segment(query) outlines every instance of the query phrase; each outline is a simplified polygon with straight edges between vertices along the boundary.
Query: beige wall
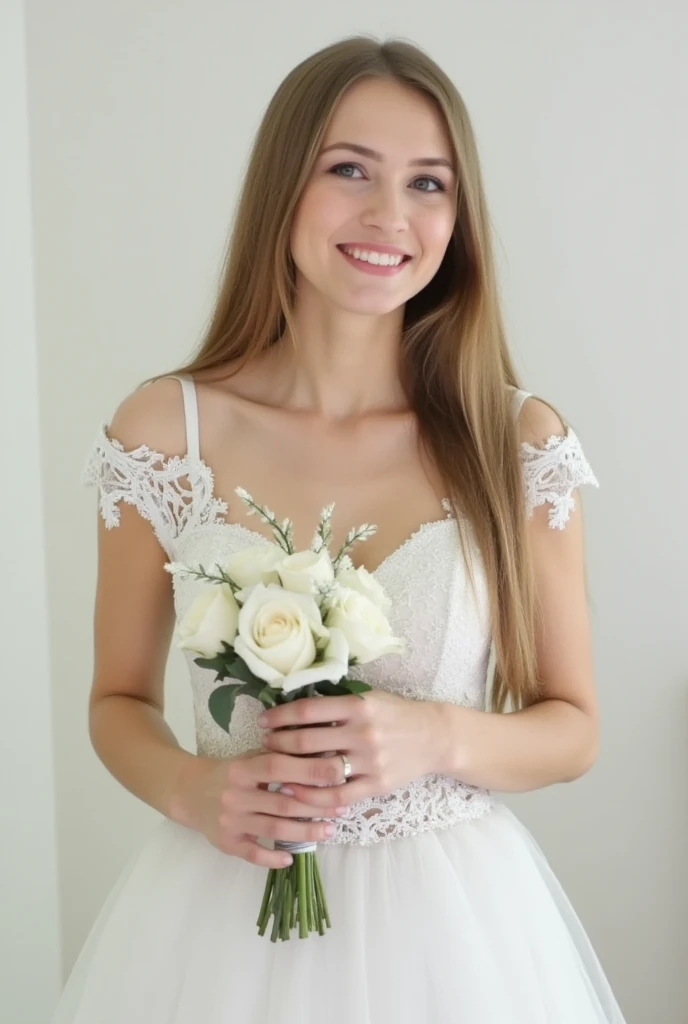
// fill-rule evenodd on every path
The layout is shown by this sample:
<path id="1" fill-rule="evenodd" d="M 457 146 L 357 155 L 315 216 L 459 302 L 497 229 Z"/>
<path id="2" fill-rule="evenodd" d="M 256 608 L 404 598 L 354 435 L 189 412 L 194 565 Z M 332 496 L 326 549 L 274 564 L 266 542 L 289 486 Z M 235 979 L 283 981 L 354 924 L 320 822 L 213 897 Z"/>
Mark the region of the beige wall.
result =
<path id="1" fill-rule="evenodd" d="M 79 490 L 79 475 L 96 427 L 140 379 L 183 358 L 196 341 L 207 316 L 235 194 L 253 131 L 274 88 L 292 64 L 320 45 L 355 31 L 403 34 L 429 49 L 462 89 L 476 126 L 495 229 L 507 322 L 526 386 L 557 404 L 576 426 L 603 488 L 585 495 L 593 616 L 604 731 L 602 752 L 594 770 L 577 784 L 510 799 L 548 854 L 594 942 L 631 1024 L 679 1024 L 688 1014 L 688 982 L 683 962 L 688 912 L 684 865 L 688 860 L 685 696 L 688 671 L 685 627 L 687 562 L 685 449 L 686 311 L 684 283 L 688 164 L 683 123 L 688 97 L 683 49 L 688 19 L 682 3 L 597 0 L 419 4 L 403 0 L 326 5 L 320 1 L 150 4 L 123 0 L 28 0 L 28 57 L 41 429 L 52 679 L 64 970 L 68 970 L 103 899 L 155 816 L 110 779 L 89 747 L 85 711 L 91 671 L 91 618 L 96 565 L 94 495 Z M 184 744 L 193 750 L 190 704 L 180 662 L 173 658 L 168 698 L 169 719 Z"/>

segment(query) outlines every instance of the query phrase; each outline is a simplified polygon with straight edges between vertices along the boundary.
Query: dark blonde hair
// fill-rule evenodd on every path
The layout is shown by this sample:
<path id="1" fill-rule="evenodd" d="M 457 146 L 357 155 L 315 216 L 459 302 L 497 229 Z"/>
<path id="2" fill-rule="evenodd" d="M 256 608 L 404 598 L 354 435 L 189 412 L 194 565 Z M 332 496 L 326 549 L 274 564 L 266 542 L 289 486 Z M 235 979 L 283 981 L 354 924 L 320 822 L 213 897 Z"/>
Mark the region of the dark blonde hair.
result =
<path id="1" fill-rule="evenodd" d="M 537 610 L 528 541 L 516 426 L 510 407 L 510 386 L 520 386 L 507 346 L 498 297 L 488 215 L 474 133 L 463 100 L 452 82 L 428 56 L 412 44 L 394 40 L 383 43 L 357 36 L 328 46 L 303 61 L 286 77 L 271 100 L 256 137 L 238 206 L 215 308 L 197 352 L 190 362 L 168 373 L 193 374 L 218 370 L 218 377 L 232 375 L 284 337 L 295 300 L 295 267 L 289 250 L 293 215 L 338 102 L 353 83 L 366 76 L 390 77 L 432 99 L 446 123 L 458 171 L 457 213 L 453 236 L 435 278 L 405 305 L 402 345 L 402 382 L 419 424 L 421 441 L 440 473 L 455 510 L 463 550 L 470 571 L 466 530 L 470 528 L 480 551 L 487 579 L 495 654 L 492 707 L 498 711 L 533 703 L 539 691 L 535 644 Z"/>

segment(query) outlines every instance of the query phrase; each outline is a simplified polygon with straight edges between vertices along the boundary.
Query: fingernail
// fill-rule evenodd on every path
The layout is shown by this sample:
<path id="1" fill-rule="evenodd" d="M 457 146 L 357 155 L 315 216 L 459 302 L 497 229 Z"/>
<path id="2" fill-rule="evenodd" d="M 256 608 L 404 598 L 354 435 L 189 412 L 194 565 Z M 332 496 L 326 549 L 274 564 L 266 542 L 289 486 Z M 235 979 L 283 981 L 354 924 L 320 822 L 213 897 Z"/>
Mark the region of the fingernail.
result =
<path id="1" fill-rule="evenodd" d="M 336 830 L 336 826 L 331 824 L 327 824 L 325 828 L 325 834 L 329 836 L 333 836 L 335 834 Z"/>
<path id="2" fill-rule="evenodd" d="M 348 807 L 340 807 L 336 809 L 336 816 L 340 817 L 344 817 L 348 815 Z"/>
<path id="3" fill-rule="evenodd" d="M 294 791 L 287 787 L 281 786 L 280 789 L 280 793 L 287 796 L 292 797 L 294 796 Z"/>
<path id="4" fill-rule="evenodd" d="M 257 719 L 257 724 L 261 727 L 265 727 L 268 723 L 268 719 L 266 714 L 260 714 Z"/>

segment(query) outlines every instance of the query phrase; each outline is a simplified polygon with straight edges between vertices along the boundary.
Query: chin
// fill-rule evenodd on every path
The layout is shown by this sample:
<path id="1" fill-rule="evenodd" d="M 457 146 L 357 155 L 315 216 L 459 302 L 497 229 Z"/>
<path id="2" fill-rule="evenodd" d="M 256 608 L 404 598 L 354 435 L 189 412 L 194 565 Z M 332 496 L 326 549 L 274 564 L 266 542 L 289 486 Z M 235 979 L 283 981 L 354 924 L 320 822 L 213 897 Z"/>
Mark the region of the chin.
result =
<path id="1" fill-rule="evenodd" d="M 337 306 L 348 313 L 364 316 L 386 316 L 403 307 L 411 296 L 406 294 L 398 295 L 371 294 L 355 296 L 338 294 L 330 291 L 330 298 Z"/>

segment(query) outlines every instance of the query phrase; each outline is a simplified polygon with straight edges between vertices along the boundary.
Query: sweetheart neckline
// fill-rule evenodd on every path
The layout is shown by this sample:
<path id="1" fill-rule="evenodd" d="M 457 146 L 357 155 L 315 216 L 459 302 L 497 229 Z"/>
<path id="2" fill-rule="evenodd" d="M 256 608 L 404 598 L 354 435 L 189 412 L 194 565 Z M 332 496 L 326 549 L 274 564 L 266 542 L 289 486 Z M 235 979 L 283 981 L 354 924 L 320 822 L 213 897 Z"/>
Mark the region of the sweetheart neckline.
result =
<path id="1" fill-rule="evenodd" d="M 217 513 L 223 516 L 229 513 L 229 503 L 217 495 L 215 489 L 215 475 L 213 469 L 200 455 L 187 454 L 166 456 L 143 443 L 134 449 L 125 449 L 121 441 L 110 436 L 108 424 L 103 421 L 100 425 L 102 440 L 121 454 L 132 459 L 149 459 L 149 469 L 152 464 L 159 464 L 162 468 L 156 472 L 167 473 L 173 468 L 175 475 L 190 475 L 189 471 L 194 465 L 201 469 L 207 478 L 208 494 L 209 501 L 215 504 Z M 379 563 L 374 570 L 367 569 L 371 576 L 375 576 L 421 535 L 433 528 L 450 523 L 456 525 L 456 516 L 449 510 L 444 518 L 426 521 L 420 525 Z M 274 542 L 258 531 L 237 522 L 230 522 L 220 519 L 210 523 L 200 524 L 200 528 L 214 526 L 230 530 L 238 530 L 268 545 Z M 443 498 L 441 503 L 445 509 L 449 502 L 448 498 Z"/>
<path id="2" fill-rule="evenodd" d="M 354 568 L 364 567 L 371 576 L 375 577 L 381 572 L 404 550 L 413 544 L 419 536 L 435 528 L 449 524 L 455 525 L 455 520 L 453 516 L 449 515 L 442 519 L 429 520 L 419 525 L 412 533 L 387 555 L 383 559 L 373 570 L 369 569 L 365 566 L 354 566 Z M 219 522 L 214 524 L 210 524 L 226 530 L 235 530 L 253 538 L 267 546 L 274 542 L 260 532 L 236 522 Z"/>

